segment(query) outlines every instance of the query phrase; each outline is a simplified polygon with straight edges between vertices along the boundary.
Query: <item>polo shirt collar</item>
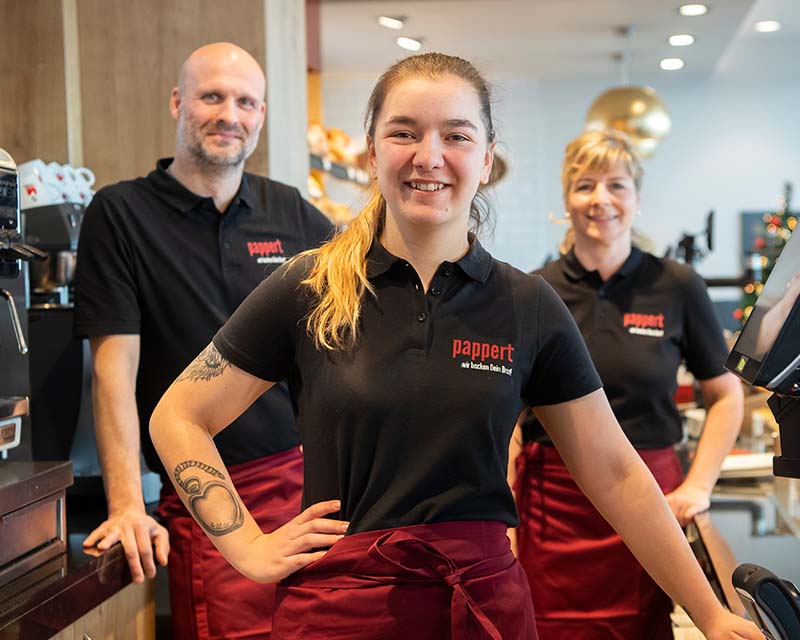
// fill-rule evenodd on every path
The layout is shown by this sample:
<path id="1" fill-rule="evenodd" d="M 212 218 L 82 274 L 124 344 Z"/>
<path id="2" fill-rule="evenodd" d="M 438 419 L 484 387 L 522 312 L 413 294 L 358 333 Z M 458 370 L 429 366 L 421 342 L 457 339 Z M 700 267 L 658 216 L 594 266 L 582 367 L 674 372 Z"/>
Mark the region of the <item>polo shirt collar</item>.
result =
<path id="1" fill-rule="evenodd" d="M 469 234 L 470 250 L 456 263 L 467 276 L 481 283 L 485 283 L 491 270 L 492 260 L 491 256 L 482 246 L 473 233 Z M 375 241 L 367 254 L 367 278 L 374 278 L 388 271 L 393 265 L 402 260 L 389 252 L 379 241 Z"/>
<path id="2" fill-rule="evenodd" d="M 573 246 L 569 252 L 561 257 L 562 269 L 565 275 L 570 279 L 574 281 L 583 280 L 598 272 L 588 270 L 581 264 L 576 255 Z M 612 278 L 622 277 L 626 277 L 632 274 L 642 261 L 643 253 L 639 248 L 632 247 L 629 255 L 618 271 Z"/>
<path id="3" fill-rule="evenodd" d="M 485 250 L 477 239 L 474 234 L 469 233 L 470 248 L 466 255 L 461 258 L 456 264 L 470 277 L 478 282 L 485 283 L 489 276 L 492 264 L 492 259 L 489 253 Z"/>
<path id="4" fill-rule="evenodd" d="M 194 193 L 186 187 L 166 170 L 172 163 L 174 158 L 162 158 L 157 161 L 156 168 L 148 176 L 161 198 L 167 203 L 182 213 L 187 213 L 208 198 Z M 255 199 L 248 175 L 244 173 L 236 195 L 229 206 L 229 210 L 233 207 L 242 204 L 250 208 L 254 207 Z"/>

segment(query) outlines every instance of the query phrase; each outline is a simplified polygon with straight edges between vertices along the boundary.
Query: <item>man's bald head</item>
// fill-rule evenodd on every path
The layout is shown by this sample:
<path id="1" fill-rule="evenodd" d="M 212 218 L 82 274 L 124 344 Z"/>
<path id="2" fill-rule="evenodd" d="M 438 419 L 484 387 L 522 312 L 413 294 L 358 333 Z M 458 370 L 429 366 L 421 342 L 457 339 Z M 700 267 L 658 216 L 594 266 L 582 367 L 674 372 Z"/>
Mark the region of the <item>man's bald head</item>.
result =
<path id="1" fill-rule="evenodd" d="M 259 64 L 251 54 L 234 44 L 226 42 L 219 42 L 202 46 L 191 53 L 181 67 L 177 85 L 178 91 L 182 94 L 200 78 L 214 72 L 227 72 L 232 71 L 239 75 L 249 76 L 255 83 L 261 87 L 260 96 L 262 100 L 265 93 L 265 75 Z"/>
<path id="2" fill-rule="evenodd" d="M 239 170 L 255 149 L 265 116 L 265 76 L 257 61 L 247 52 L 234 44 L 222 42 L 203 46 L 192 53 L 183 64 L 177 86 L 173 89 L 170 101 L 170 111 L 178 123 L 176 141 L 176 166 L 181 167 L 186 161 L 218 170 L 223 167 Z"/>

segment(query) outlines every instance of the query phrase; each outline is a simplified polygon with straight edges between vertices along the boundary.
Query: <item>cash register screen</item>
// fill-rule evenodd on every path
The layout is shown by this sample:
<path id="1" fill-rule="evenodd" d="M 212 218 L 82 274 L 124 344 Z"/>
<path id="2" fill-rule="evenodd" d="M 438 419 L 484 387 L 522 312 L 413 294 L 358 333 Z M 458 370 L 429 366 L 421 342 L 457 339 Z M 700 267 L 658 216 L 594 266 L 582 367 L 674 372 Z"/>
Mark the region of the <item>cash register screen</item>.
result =
<path id="1" fill-rule="evenodd" d="M 800 234 L 795 233 L 790 238 L 779 257 L 726 363 L 728 368 L 749 383 L 792 395 L 792 381 L 796 382 L 799 374 L 797 369 L 800 365 Z"/>
<path id="2" fill-rule="evenodd" d="M 16 229 L 18 225 L 18 210 L 17 173 L 0 169 L 0 228 L 9 229 Z"/>

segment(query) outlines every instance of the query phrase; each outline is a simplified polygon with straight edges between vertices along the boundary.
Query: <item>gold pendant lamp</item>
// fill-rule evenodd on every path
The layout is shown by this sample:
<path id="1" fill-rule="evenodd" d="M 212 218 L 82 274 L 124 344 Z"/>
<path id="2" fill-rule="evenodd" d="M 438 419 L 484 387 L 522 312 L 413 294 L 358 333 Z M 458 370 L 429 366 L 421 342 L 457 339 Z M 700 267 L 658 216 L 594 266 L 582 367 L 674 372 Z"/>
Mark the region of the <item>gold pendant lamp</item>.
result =
<path id="1" fill-rule="evenodd" d="M 605 91 L 594 100 L 587 112 L 585 123 L 585 130 L 610 129 L 619 129 L 630 137 L 640 157 L 646 158 L 651 157 L 660 140 L 666 136 L 671 126 L 671 121 L 665 105 L 652 88 L 647 86 L 630 86 L 628 79 L 628 70 L 630 59 L 630 43 L 635 29 L 631 26 L 623 26 L 616 31 L 627 39 L 624 51 L 613 56 L 619 62 L 621 73 L 621 81 L 620 86 L 613 87 Z"/>

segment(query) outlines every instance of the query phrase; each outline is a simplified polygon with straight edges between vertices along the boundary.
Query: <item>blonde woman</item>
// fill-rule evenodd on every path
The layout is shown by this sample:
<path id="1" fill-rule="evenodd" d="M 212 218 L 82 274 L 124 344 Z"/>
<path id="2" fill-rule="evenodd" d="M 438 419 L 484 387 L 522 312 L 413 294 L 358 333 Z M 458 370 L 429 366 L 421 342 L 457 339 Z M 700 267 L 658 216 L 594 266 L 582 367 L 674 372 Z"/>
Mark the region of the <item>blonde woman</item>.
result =
<path id="1" fill-rule="evenodd" d="M 562 181 L 564 200 L 571 227 L 563 256 L 538 271 L 563 299 L 581 330 L 617 420 L 664 493 L 677 522 L 685 525 L 695 514 L 708 508 L 721 463 L 737 436 L 742 417 L 741 383 L 723 368 L 728 351 L 702 279 L 687 266 L 654 257 L 636 247 L 633 225 L 639 211 L 642 169 L 628 139 L 617 131 L 595 131 L 582 134 L 568 144 L 563 162 Z M 526 413 L 513 442 L 525 439 L 515 489 L 521 521 L 517 534 L 518 556 L 530 579 L 538 627 L 545 638 L 580 640 L 632 639 L 672 640 L 670 597 L 647 574 L 637 557 L 585 496 L 569 472 L 569 462 L 534 414 Z M 685 479 L 673 447 L 682 437 L 681 422 L 674 402 L 677 368 L 683 360 L 699 381 L 709 416 L 691 468 Z M 596 427 L 593 419 L 581 426 L 584 433 Z"/>
<path id="2" fill-rule="evenodd" d="M 280 581 L 272 634 L 280 639 L 401 639 L 486 638 L 512 640 L 536 639 L 530 593 L 524 573 L 510 551 L 506 528 L 517 523 L 513 498 L 505 478 L 509 441 L 516 417 L 524 406 L 534 406 L 588 491 L 669 591 L 688 605 L 709 638 L 761 637 L 750 624 L 727 613 L 717 604 L 654 481 L 618 428 L 577 330 L 564 306 L 544 282 L 493 259 L 470 232 L 484 215 L 478 196 L 490 177 L 495 137 L 486 83 L 467 61 L 433 52 L 399 61 L 380 78 L 367 105 L 367 130 L 374 195 L 357 220 L 324 247 L 281 269 L 256 290 L 165 396 L 151 419 L 152 438 L 180 493 L 219 548 L 239 571 L 259 581 Z M 305 453 L 304 511 L 277 532 L 263 535 L 239 501 L 213 445 L 213 436 L 275 381 L 287 378 L 291 390 Z M 590 415 L 595 428 L 583 429 Z"/>

